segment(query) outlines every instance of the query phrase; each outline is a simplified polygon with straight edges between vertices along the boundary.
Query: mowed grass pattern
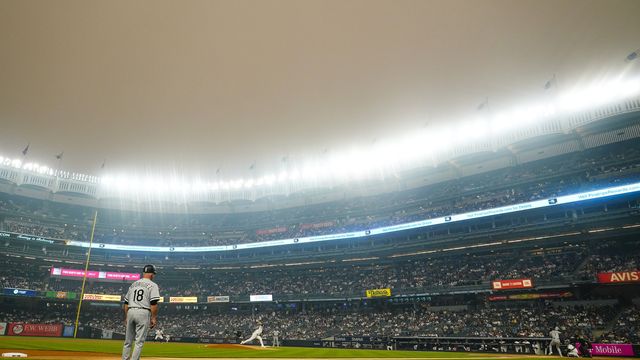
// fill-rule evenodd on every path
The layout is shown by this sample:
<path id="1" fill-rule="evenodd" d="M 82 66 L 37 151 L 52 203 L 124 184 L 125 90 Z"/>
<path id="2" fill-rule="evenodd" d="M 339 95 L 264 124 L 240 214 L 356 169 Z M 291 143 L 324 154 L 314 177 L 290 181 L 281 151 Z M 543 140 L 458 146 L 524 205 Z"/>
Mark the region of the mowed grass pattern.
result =
<path id="1" fill-rule="evenodd" d="M 214 358 L 284 358 L 295 359 L 318 358 L 326 359 L 333 358 L 358 358 L 362 359 L 391 358 L 473 358 L 492 359 L 505 358 L 500 354 L 490 354 L 446 352 L 398 351 L 319 348 L 283 347 L 265 350 L 257 348 L 228 348 L 208 347 L 204 344 L 170 343 L 161 343 L 147 342 L 144 347 L 142 355 L 147 357 Z M 0 348 L 10 350 L 45 350 L 91 352 L 111 354 L 121 354 L 123 341 L 56 338 L 18 337 L 0 336 Z M 511 360 L 537 358 L 531 356 L 525 357 L 507 356 Z M 539 357 L 549 359 L 549 356 Z"/>

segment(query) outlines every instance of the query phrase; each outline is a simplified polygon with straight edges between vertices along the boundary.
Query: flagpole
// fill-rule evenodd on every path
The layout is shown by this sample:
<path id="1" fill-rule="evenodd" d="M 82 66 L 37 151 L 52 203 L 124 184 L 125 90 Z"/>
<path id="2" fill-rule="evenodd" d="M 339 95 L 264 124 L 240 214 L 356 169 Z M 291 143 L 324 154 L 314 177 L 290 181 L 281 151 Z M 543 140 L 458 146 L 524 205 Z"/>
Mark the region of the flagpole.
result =
<path id="1" fill-rule="evenodd" d="M 64 154 L 64 152 L 59 153 L 61 154 L 56 155 L 56 157 L 58 161 L 58 169 L 59 171 L 62 167 L 61 166 L 62 159 Z"/>
<path id="2" fill-rule="evenodd" d="M 555 91 L 557 95 L 559 94 L 560 86 L 558 79 L 555 73 L 554 72 L 553 77 L 555 83 L 555 87 L 556 87 Z"/>
<path id="3" fill-rule="evenodd" d="M 24 163 L 24 159 L 25 161 L 30 147 L 30 143 L 29 142 L 25 148 L 24 148 L 22 152 L 23 156 L 23 161 Z"/>
<path id="4" fill-rule="evenodd" d="M 489 99 L 490 98 L 486 97 L 486 103 L 488 118 L 491 119 L 491 111 L 490 106 Z"/>
<path id="5" fill-rule="evenodd" d="M 74 333 L 73 337 L 76 338 L 77 334 L 79 319 L 81 309 L 83 300 L 86 281 L 89 263 L 91 254 L 92 244 L 94 238 L 95 228 L 97 220 L 98 211 L 96 208 L 94 215 L 91 232 L 90 239 L 89 247 L 87 252 L 87 256 L 85 266 L 81 290 L 76 317 L 74 329 Z"/>

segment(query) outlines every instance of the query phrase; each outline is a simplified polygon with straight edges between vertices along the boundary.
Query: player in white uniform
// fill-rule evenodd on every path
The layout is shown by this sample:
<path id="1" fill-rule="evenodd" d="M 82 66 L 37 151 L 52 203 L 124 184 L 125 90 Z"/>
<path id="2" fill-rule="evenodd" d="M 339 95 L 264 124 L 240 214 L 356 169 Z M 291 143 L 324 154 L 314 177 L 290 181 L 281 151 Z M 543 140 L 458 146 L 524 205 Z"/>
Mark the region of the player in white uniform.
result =
<path id="1" fill-rule="evenodd" d="M 274 347 L 278 347 L 280 346 L 279 339 L 279 334 L 281 333 L 277 329 L 273 331 L 273 341 L 272 346 Z"/>
<path id="2" fill-rule="evenodd" d="M 165 339 L 163 331 L 160 329 L 158 329 L 155 334 L 155 336 L 154 340 L 157 341 L 161 341 Z"/>
<path id="3" fill-rule="evenodd" d="M 553 355 L 553 347 L 555 346 L 560 357 L 561 356 L 562 358 L 562 353 L 560 347 L 561 342 L 560 341 L 560 334 L 559 329 L 560 328 L 556 327 L 551 331 L 550 330 L 549 336 L 551 337 L 551 341 L 548 349 L 549 355 Z"/>
<path id="4" fill-rule="evenodd" d="M 143 346 L 149 330 L 155 327 L 157 323 L 158 302 L 160 298 L 158 286 L 152 281 L 156 273 L 154 265 L 145 265 L 143 271 L 143 279 L 133 282 L 124 298 L 124 308 L 126 332 L 122 355 L 122 360 L 139 360 Z M 131 346 L 135 342 L 133 352 L 131 352 Z"/>
<path id="5" fill-rule="evenodd" d="M 261 345 L 261 347 L 265 347 L 263 343 L 263 341 L 260 335 L 261 335 L 263 331 L 263 327 L 261 322 L 258 322 L 258 328 L 252 333 L 251 337 L 241 342 L 241 344 L 244 344 L 253 341 L 254 339 L 258 339 Z"/>
<path id="6" fill-rule="evenodd" d="M 579 357 L 578 351 L 577 350 L 574 345 L 569 344 L 567 348 L 568 350 L 567 356 L 570 357 Z"/>

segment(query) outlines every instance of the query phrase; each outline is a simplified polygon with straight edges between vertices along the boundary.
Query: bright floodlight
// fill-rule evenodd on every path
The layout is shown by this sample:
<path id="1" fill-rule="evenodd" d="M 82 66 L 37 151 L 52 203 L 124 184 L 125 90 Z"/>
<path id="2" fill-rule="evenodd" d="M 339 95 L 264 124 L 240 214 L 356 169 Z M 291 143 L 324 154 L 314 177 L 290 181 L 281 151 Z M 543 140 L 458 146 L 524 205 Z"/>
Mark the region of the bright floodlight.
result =
<path id="1" fill-rule="evenodd" d="M 250 189 L 261 187 L 283 186 L 288 183 L 306 186 L 314 186 L 361 179 L 375 175 L 383 176 L 400 170 L 422 166 L 450 150 L 452 146 L 491 139 L 520 129 L 539 125 L 551 119 L 623 100 L 640 94 L 640 78 L 626 79 L 619 77 L 581 86 L 559 94 L 553 100 L 510 109 L 492 109 L 465 121 L 449 122 L 441 128 L 417 131 L 397 139 L 378 141 L 367 149 L 355 148 L 342 152 L 332 152 L 332 156 L 325 156 L 290 166 L 274 174 L 265 174 L 257 178 L 241 179 L 211 183 L 199 179 L 192 181 L 163 176 L 109 175 L 98 177 L 57 170 L 32 162 L 24 164 L 22 159 L 12 159 L 0 156 L 0 165 L 68 179 L 98 183 L 104 190 L 129 194 L 183 194 L 191 192 L 198 193 Z M 634 51 L 633 59 L 639 56 Z"/>

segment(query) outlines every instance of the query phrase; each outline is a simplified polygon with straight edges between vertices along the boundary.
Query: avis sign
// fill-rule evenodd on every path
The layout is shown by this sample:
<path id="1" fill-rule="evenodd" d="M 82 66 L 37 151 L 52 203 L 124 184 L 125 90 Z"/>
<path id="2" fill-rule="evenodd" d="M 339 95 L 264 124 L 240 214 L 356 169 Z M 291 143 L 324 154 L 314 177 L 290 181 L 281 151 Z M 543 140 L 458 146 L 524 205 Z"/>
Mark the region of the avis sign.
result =
<path id="1" fill-rule="evenodd" d="M 512 279 L 510 280 L 496 280 L 492 282 L 492 289 L 495 290 L 522 289 L 531 288 L 533 287 L 531 279 Z"/>
<path id="2" fill-rule="evenodd" d="M 605 273 L 601 273 L 597 274 L 598 282 L 601 283 L 623 283 L 636 282 L 640 282 L 640 270 L 634 270 L 636 271 L 613 272 Z"/>

